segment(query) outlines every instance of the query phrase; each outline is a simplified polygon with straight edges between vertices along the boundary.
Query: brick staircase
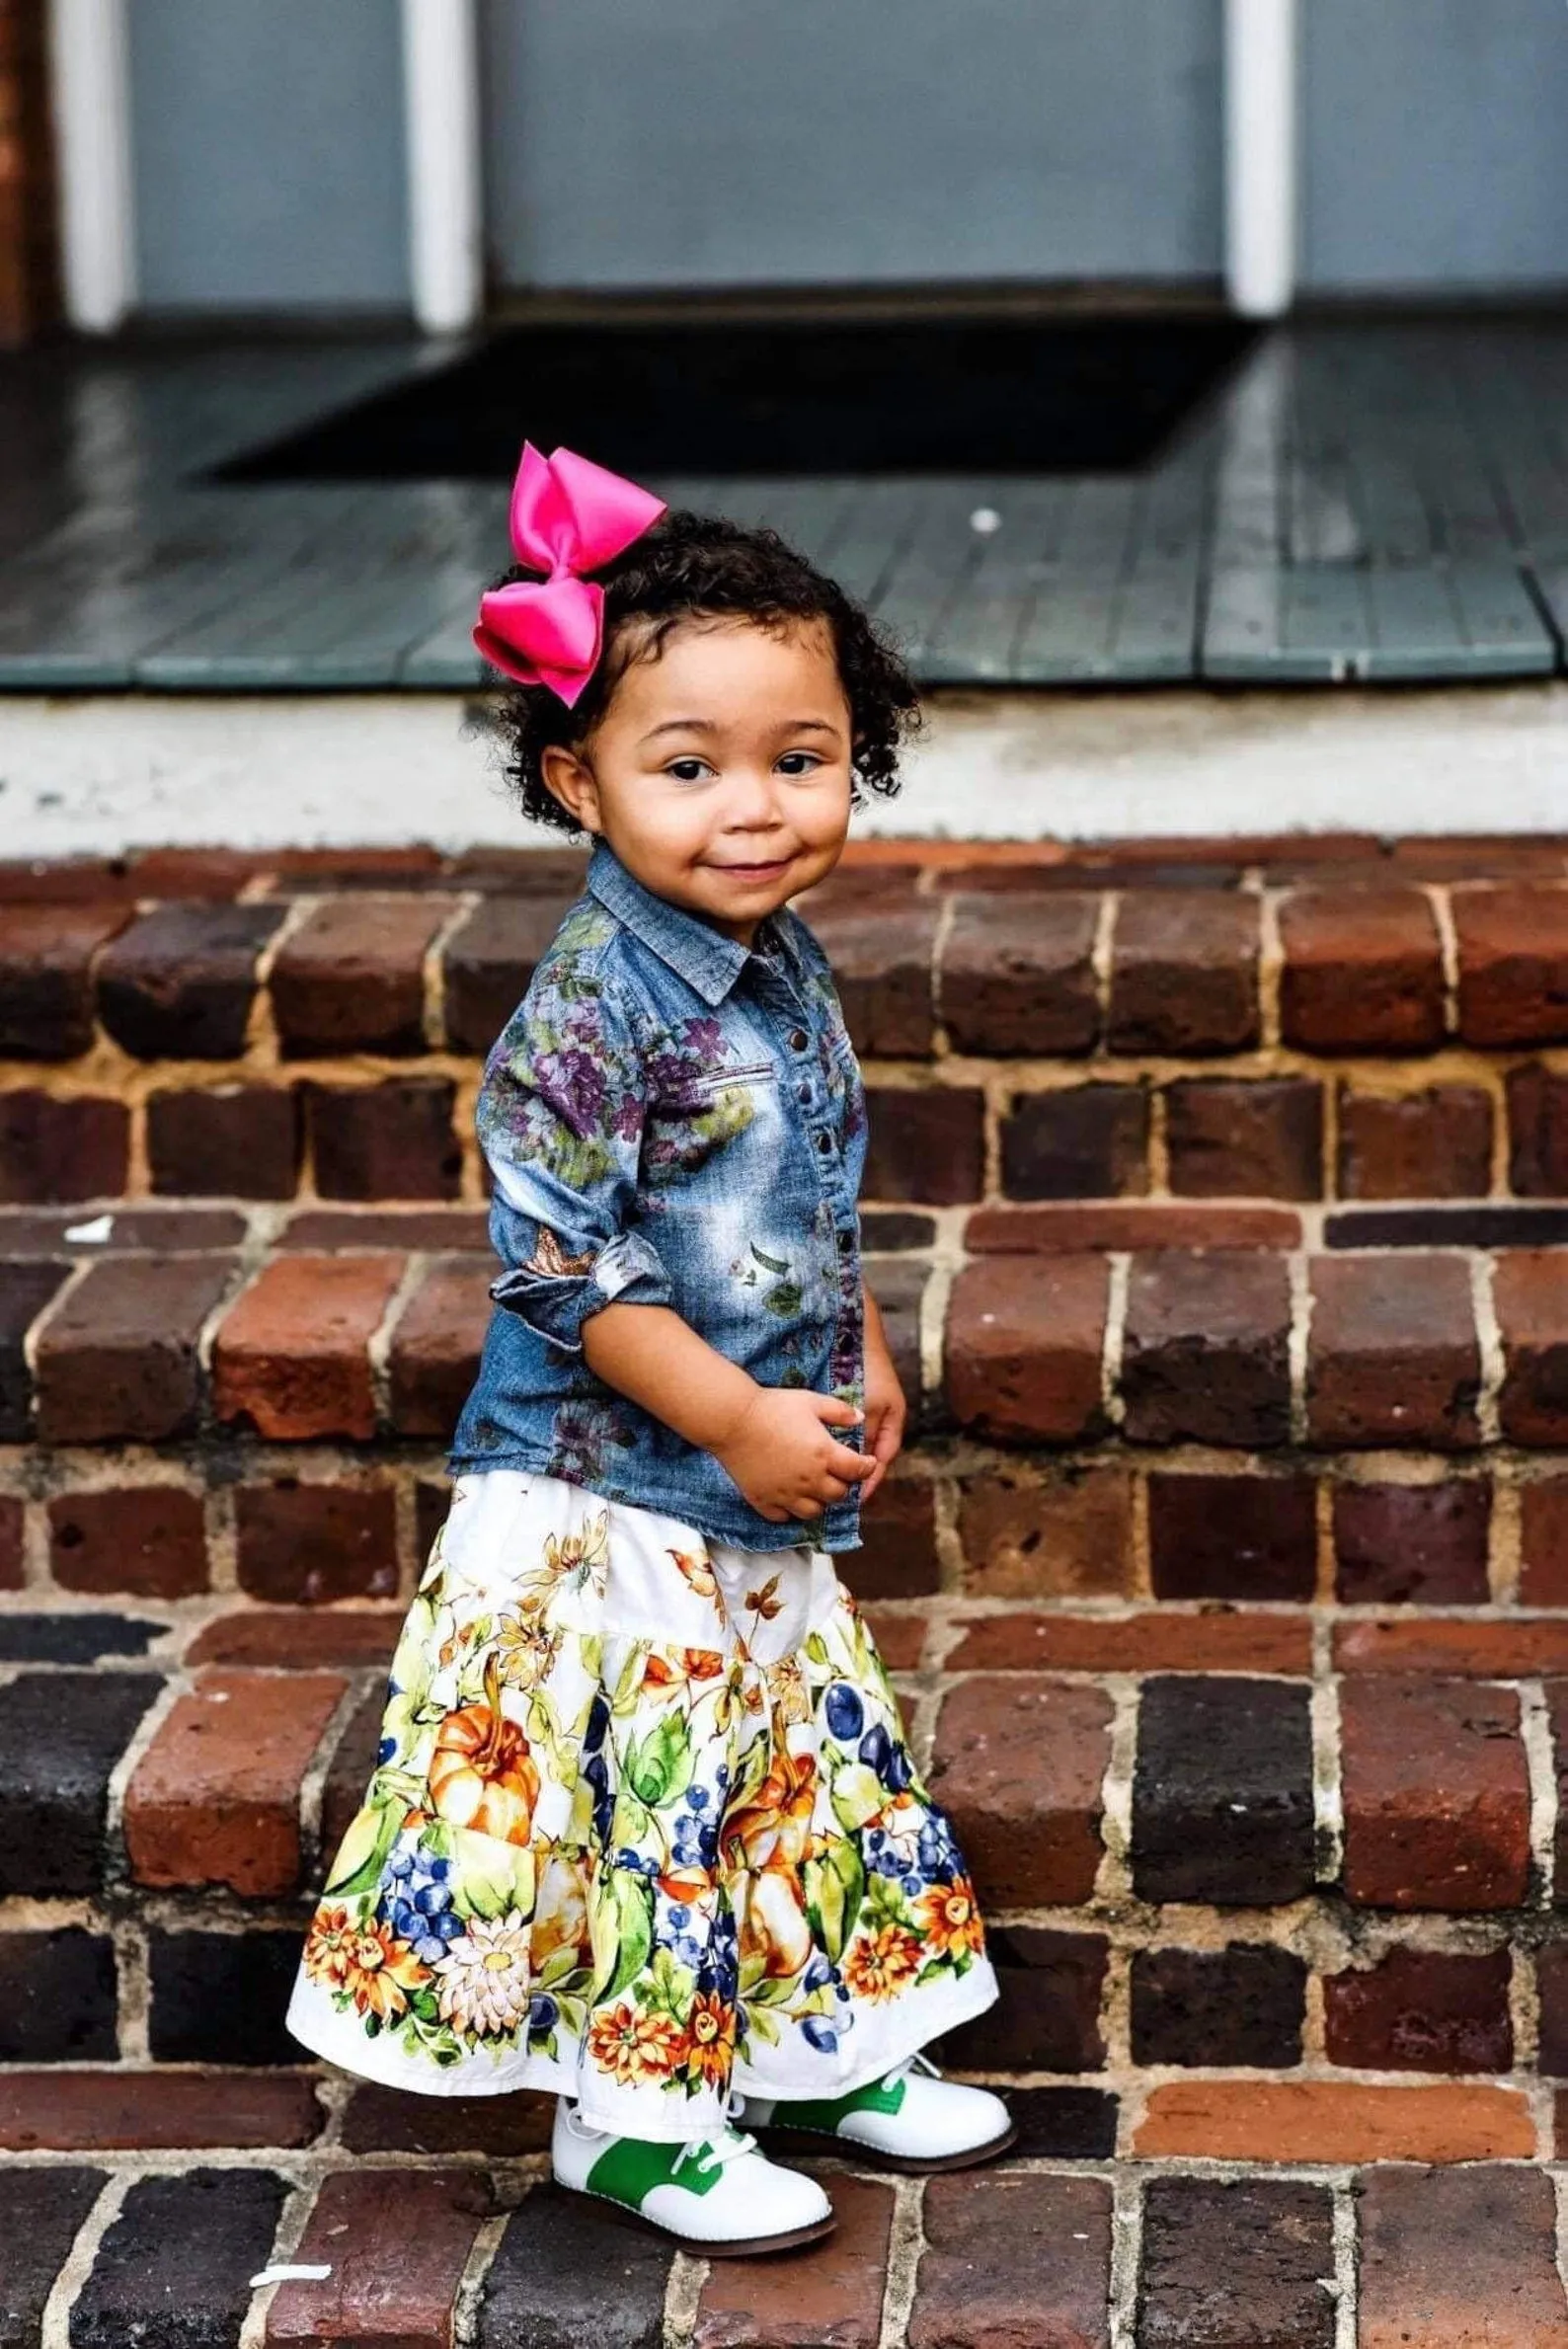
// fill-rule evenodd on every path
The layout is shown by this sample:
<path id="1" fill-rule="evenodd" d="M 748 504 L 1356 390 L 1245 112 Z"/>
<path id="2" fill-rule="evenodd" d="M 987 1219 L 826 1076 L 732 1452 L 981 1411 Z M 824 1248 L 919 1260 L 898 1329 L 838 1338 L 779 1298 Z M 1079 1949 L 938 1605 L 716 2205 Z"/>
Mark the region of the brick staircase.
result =
<path id="1" fill-rule="evenodd" d="M 562 2202 L 540 2179 L 544 2101 L 402 2098 L 298 2062 L 279 2018 L 316 1871 L 362 1790 L 400 1611 L 444 1503 L 439 1463 L 488 1311 L 482 1180 L 469 1128 L 479 1060 L 579 884 L 580 854 L 195 856 L 0 871 L 0 2342 L 70 2345 L 668 2343 L 960 2349 L 1032 2343 L 1568 2348 L 1554 2198 L 1568 2103 L 1568 842 L 1336 839 L 1058 847 L 862 843 L 803 908 L 831 952 L 871 1096 L 866 1263 L 918 1412 L 910 1445 L 842 1569 L 867 1605 L 987 1898 L 1004 2002 L 944 2051 L 956 2068 L 1011 2084 L 1024 2139 L 1004 2173 L 901 2183 L 838 2171 L 839 2236 L 818 2254 L 710 2271 Z M 248 2287 L 272 2257 L 331 2263 L 326 2283 Z"/>

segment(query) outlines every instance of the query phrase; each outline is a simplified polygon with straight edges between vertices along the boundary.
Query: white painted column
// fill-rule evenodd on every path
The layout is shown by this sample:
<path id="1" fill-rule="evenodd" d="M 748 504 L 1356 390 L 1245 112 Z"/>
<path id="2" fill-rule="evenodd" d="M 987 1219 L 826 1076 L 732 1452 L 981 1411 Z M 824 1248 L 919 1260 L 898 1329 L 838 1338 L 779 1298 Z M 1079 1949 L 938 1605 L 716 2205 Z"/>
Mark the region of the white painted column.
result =
<path id="1" fill-rule="evenodd" d="M 1224 27 L 1225 227 L 1226 279 L 1231 305 L 1242 316 L 1266 318 L 1284 315 L 1294 299 L 1296 261 L 1296 34 L 1294 0 L 1226 0 Z"/>
<path id="2" fill-rule="evenodd" d="M 483 306 L 481 130 L 476 0 L 402 0 L 402 22 L 411 274 L 415 318 L 423 331 L 433 336 L 459 333 L 479 323 Z"/>
<path id="3" fill-rule="evenodd" d="M 130 130 L 127 0 L 48 0 L 49 74 L 58 163 L 61 255 L 66 315 L 72 326 L 86 333 L 110 334 L 121 325 L 135 297 L 134 197 Z"/>

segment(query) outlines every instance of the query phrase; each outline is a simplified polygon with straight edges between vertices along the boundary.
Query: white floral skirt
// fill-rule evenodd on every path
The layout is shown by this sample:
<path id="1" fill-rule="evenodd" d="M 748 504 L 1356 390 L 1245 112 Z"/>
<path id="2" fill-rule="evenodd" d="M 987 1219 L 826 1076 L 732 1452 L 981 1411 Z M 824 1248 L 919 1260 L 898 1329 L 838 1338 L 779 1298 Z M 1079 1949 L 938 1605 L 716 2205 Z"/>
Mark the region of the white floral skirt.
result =
<path id="1" fill-rule="evenodd" d="M 696 2139 L 719 2126 L 731 2086 L 770 2098 L 833 2097 L 880 2075 L 997 1997 L 973 1887 L 946 1818 L 924 1790 L 870 1628 L 823 1550 L 753 1552 L 713 1542 L 681 1522 L 545 1474 L 496 1469 L 459 1478 L 393 1657 L 378 1764 L 332 1863 L 305 1941 L 286 2020 L 303 2045 L 349 2071 L 418 2092 L 466 2095 L 534 2087 L 572 2094 L 592 2126 L 653 2140 Z"/>

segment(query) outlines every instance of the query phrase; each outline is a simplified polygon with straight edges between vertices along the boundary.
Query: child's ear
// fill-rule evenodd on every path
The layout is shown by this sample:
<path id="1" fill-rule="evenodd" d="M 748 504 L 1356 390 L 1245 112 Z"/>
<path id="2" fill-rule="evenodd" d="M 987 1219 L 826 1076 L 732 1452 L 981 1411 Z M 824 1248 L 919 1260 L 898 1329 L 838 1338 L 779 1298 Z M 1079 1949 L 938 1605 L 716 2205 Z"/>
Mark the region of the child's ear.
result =
<path id="1" fill-rule="evenodd" d="M 597 787 L 589 770 L 572 750 L 560 744 L 548 744 L 540 751 L 540 774 L 547 788 L 568 810 L 582 828 L 596 830 L 601 829 L 597 800 Z"/>

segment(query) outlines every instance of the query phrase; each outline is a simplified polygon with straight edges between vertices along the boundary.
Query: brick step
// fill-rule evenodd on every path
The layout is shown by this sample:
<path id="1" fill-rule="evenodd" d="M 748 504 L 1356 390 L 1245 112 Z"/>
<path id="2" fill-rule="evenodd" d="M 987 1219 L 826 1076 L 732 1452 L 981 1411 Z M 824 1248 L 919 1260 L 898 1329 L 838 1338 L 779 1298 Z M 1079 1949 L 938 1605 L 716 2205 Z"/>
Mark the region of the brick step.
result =
<path id="1" fill-rule="evenodd" d="M 871 1099 L 867 1199 L 890 1207 L 1074 1200 L 1460 1201 L 1529 1208 L 1568 1196 L 1568 855 L 1562 842 L 1301 840 L 1105 845 L 855 842 L 828 883 L 799 900 L 831 954 Z M 441 860 L 422 851 L 258 858 L 167 851 L 113 864 L 0 868 L 0 1205 L 154 1198 L 483 1203 L 483 1174 L 470 1128 L 478 1066 L 582 880 L 582 852 L 549 849 Z"/>
<path id="2" fill-rule="evenodd" d="M 1510 2343 L 1559 2349 L 1568 2341 L 1568 2299 L 1555 2263 L 1552 2178 L 1524 2163 L 1350 2167 L 1283 2174 L 1134 2166 L 1118 2184 L 1106 2165 L 1016 2158 L 1001 2170 L 902 2182 L 822 2163 L 839 2220 L 828 2242 L 780 2259 L 696 2262 L 546 2181 L 538 2157 L 509 2141 L 503 2165 L 399 2153 L 367 2158 L 353 2144 L 356 2098 L 331 2151 L 274 2164 L 251 2151 L 218 2163 L 161 2158 L 135 2170 L 90 2160 L 0 2167 L 0 2218 L 14 2266 L 7 2287 L 19 2344 L 45 2338 L 91 2349 L 183 2349 L 190 2342 L 254 2349 L 343 2341 L 394 2349 L 513 2349 L 518 2342 L 568 2349 L 588 2338 L 688 2349 L 803 2349 L 829 2339 L 841 2349 L 991 2349 L 1009 2342 L 1130 2343 L 1133 2349 L 1225 2349 L 1239 2341 L 1333 2349 L 1334 2342 Z M 250 2288 L 271 2261 L 329 2266 L 326 2280 Z"/>

